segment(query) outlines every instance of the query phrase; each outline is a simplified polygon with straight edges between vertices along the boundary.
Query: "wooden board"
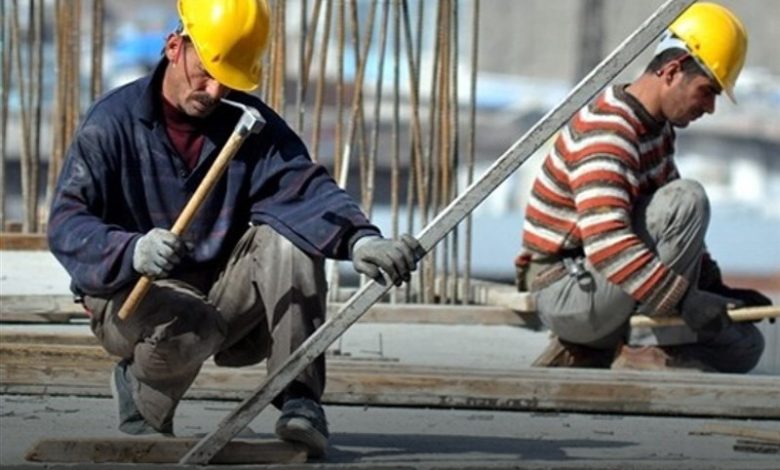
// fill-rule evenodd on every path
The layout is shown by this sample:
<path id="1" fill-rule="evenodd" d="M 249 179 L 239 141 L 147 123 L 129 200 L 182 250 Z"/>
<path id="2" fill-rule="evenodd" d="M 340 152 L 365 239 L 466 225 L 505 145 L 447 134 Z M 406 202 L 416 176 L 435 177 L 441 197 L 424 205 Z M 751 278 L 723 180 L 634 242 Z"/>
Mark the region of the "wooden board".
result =
<path id="1" fill-rule="evenodd" d="M 541 328 L 541 323 L 534 311 L 515 310 L 499 305 L 446 305 L 424 304 L 395 304 L 377 303 L 359 321 L 371 323 L 391 323 L 461 325 L 506 325 L 523 326 L 534 329 Z M 75 320 L 88 318 L 81 304 L 74 303 L 71 295 L 1 295 L 0 300 L 0 322 L 13 323 L 67 323 Z M 523 300 L 529 294 L 516 292 L 514 299 L 522 303 L 521 308 L 527 308 L 528 302 Z M 328 307 L 329 314 L 333 314 L 341 307 L 341 303 L 331 303 Z M 493 300 L 499 298 L 493 293 Z"/>
<path id="2" fill-rule="evenodd" d="M 28 461 L 43 462 L 78 463 L 177 463 L 199 440 L 195 438 L 129 437 L 122 438 L 45 439 L 37 442 L 27 453 L 25 457 Z M 218 464 L 254 464 L 301 463 L 306 461 L 307 453 L 303 446 L 278 440 L 258 440 L 234 439 L 229 443 L 216 455 L 211 463 Z"/>
<path id="3" fill-rule="evenodd" d="M 488 305 L 465 305 L 407 304 L 392 304 L 376 303 L 357 321 L 365 323 L 396 323 L 419 324 L 460 325 L 502 325 L 523 326 L 534 329 L 541 329 L 541 323 L 535 313 L 515 311 L 505 307 Z M 334 314 L 341 308 L 342 304 L 334 303 L 328 305 L 329 314 Z"/>
<path id="4" fill-rule="evenodd" d="M 22 233 L 0 232 L 0 250 L 48 250 L 48 244 L 45 233 Z"/>
<path id="5" fill-rule="evenodd" d="M 74 319 L 88 318 L 82 305 L 74 302 L 72 295 L 1 295 L 0 300 L 0 322 L 49 323 L 67 323 Z"/>
<path id="6" fill-rule="evenodd" d="M 736 426 L 714 423 L 703 426 L 702 434 L 713 434 L 731 436 L 769 442 L 780 446 L 780 431 L 752 427 Z"/>
<path id="7" fill-rule="evenodd" d="M 780 419 L 780 377 L 694 373 L 670 373 L 572 369 L 534 369 L 500 370 L 408 365 L 390 362 L 333 360 L 328 361 L 328 381 L 324 397 L 327 403 L 371 405 L 423 406 L 448 408 L 593 412 L 672 415 L 750 417 L 764 419 Z M 0 343 L 0 393 L 36 393 L 110 396 L 107 376 L 116 360 L 97 346 L 13 342 L 5 335 Z M 266 377 L 264 365 L 235 369 L 217 367 L 209 360 L 185 397 L 196 399 L 239 400 L 245 398 Z"/>

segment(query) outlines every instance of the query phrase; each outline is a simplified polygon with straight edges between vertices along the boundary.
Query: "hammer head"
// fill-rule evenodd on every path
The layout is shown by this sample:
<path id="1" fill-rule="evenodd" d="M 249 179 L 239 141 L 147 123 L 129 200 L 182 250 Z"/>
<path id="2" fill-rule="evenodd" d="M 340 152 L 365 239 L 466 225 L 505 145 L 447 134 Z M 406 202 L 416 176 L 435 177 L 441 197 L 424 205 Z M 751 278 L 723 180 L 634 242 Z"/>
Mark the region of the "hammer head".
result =
<path id="1" fill-rule="evenodd" d="M 235 101 L 222 98 L 221 102 L 234 107 L 241 109 L 242 113 L 241 117 L 235 128 L 235 132 L 242 134 L 247 133 L 259 133 L 265 123 L 265 121 L 257 110 L 257 109 Z"/>

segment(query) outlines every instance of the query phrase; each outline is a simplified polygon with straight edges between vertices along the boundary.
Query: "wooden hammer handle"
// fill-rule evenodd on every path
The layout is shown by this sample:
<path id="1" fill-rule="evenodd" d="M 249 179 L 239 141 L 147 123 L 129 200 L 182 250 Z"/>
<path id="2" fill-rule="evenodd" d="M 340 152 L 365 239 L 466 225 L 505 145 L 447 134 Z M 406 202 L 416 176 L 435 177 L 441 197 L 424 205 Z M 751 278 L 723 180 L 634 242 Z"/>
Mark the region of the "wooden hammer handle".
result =
<path id="1" fill-rule="evenodd" d="M 764 319 L 780 317 L 780 307 L 776 306 L 767 306 L 763 307 L 752 307 L 729 310 L 728 314 L 732 320 L 736 322 L 749 321 L 756 321 Z M 679 316 L 650 317 L 643 315 L 633 315 L 630 320 L 631 327 L 664 327 L 685 325 L 683 319 Z"/>
<path id="2" fill-rule="evenodd" d="M 230 161 L 233 157 L 249 134 L 248 132 L 243 132 L 237 129 L 230 136 L 209 170 L 184 208 L 170 231 L 180 237 L 186 231 L 194 218 L 195 214 L 227 168 Z M 118 313 L 119 318 L 124 320 L 133 314 L 138 305 L 150 289 L 153 279 L 147 276 L 142 276 L 137 282 L 120 309 Z"/>

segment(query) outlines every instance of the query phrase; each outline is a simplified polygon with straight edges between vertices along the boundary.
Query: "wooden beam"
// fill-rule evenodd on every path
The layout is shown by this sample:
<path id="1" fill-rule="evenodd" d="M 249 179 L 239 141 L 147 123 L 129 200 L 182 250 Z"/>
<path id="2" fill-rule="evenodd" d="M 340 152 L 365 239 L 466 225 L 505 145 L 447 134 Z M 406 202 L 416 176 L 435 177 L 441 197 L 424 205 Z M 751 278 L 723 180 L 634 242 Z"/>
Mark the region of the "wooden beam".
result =
<path id="1" fill-rule="evenodd" d="M 360 321 L 370 323 L 390 323 L 462 325 L 512 325 L 538 329 L 542 326 L 536 314 L 526 309 L 529 301 L 520 299 L 531 298 L 525 293 L 516 292 L 507 297 L 497 289 L 492 294 L 486 288 L 483 292 L 483 300 L 492 300 L 495 304 L 479 305 L 395 304 L 380 303 L 373 305 Z M 67 323 L 73 320 L 88 318 L 81 304 L 74 303 L 72 295 L 1 295 L 0 300 L 0 322 L 29 323 Z M 497 305 L 502 297 L 507 304 L 512 298 L 518 302 L 518 309 L 511 309 L 505 305 Z M 336 312 L 343 305 L 339 303 L 332 303 L 328 305 L 329 314 Z"/>
<path id="2" fill-rule="evenodd" d="M 46 439 L 38 441 L 26 454 L 26 460 L 38 462 L 84 463 L 177 463 L 199 440 L 195 438 L 149 438 L 133 437 L 131 438 L 90 438 L 68 439 Z M 307 453 L 302 445 L 276 440 L 251 440 L 238 438 L 231 441 L 220 453 L 216 454 L 212 464 L 257 464 L 302 463 L 307 460 Z"/>
<path id="3" fill-rule="evenodd" d="M 67 323 L 74 319 L 81 318 L 88 318 L 82 305 L 74 302 L 72 295 L 1 295 L 0 300 L 0 322 L 50 323 Z"/>
<path id="4" fill-rule="evenodd" d="M 482 305 L 448 305 L 426 304 L 390 304 L 376 303 L 357 321 L 367 323 L 396 323 L 419 324 L 460 325 L 506 325 L 523 326 L 538 330 L 542 326 L 536 313 L 520 312 L 502 306 Z M 328 305 L 328 311 L 329 315 L 335 314 L 344 304 L 333 303 Z"/>
<path id="5" fill-rule="evenodd" d="M 44 251 L 48 250 L 48 242 L 45 234 L 41 233 L 22 233 L 0 232 L 0 250 L 37 250 Z"/>
<path id="6" fill-rule="evenodd" d="M 332 404 L 419 406 L 474 409 L 593 412 L 665 415 L 718 416 L 770 419 L 780 419 L 780 381 L 779 377 L 723 374 L 618 371 L 556 368 L 503 370 L 404 365 L 397 363 L 331 359 L 328 363 L 328 381 L 323 400 Z M 116 360 L 97 346 L 64 345 L 11 342 L 3 340 L 0 344 L 0 393 L 35 393 L 110 396 L 107 378 Z M 265 367 L 221 368 L 208 361 L 185 397 L 195 399 L 241 400 L 266 378 Z"/>
<path id="7" fill-rule="evenodd" d="M 769 442 L 780 445 L 780 431 L 756 428 L 750 428 L 742 426 L 736 426 L 715 423 L 705 425 L 700 434 L 713 434 L 731 436 Z"/>

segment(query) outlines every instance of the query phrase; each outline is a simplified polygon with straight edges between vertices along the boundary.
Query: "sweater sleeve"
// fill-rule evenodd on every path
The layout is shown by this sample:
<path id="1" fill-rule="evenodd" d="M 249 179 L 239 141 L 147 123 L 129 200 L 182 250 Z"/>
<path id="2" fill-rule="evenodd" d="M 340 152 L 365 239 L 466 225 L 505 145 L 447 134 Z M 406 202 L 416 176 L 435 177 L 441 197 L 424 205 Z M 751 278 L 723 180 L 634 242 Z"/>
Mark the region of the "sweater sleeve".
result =
<path id="1" fill-rule="evenodd" d="M 664 264 L 632 230 L 631 215 L 634 202 L 639 193 L 639 185 L 636 174 L 637 151 L 621 137 L 600 135 L 597 142 L 577 142 L 584 150 L 571 165 L 571 187 L 574 193 L 576 207 L 584 250 L 591 264 L 611 282 L 617 285 L 639 302 L 646 304 L 655 314 L 666 314 L 675 307 L 687 289 L 687 281 Z"/>
<path id="2" fill-rule="evenodd" d="M 65 162 L 59 177 L 49 216 L 47 233 L 50 249 L 72 278 L 72 286 L 75 291 L 92 295 L 102 295 L 111 293 L 139 276 L 132 267 L 132 256 L 139 234 L 126 231 L 119 226 L 107 222 L 107 201 L 112 179 L 107 160 L 111 154 L 105 140 L 111 131 L 93 120 L 85 122 L 75 136 L 66 156 Z"/>

